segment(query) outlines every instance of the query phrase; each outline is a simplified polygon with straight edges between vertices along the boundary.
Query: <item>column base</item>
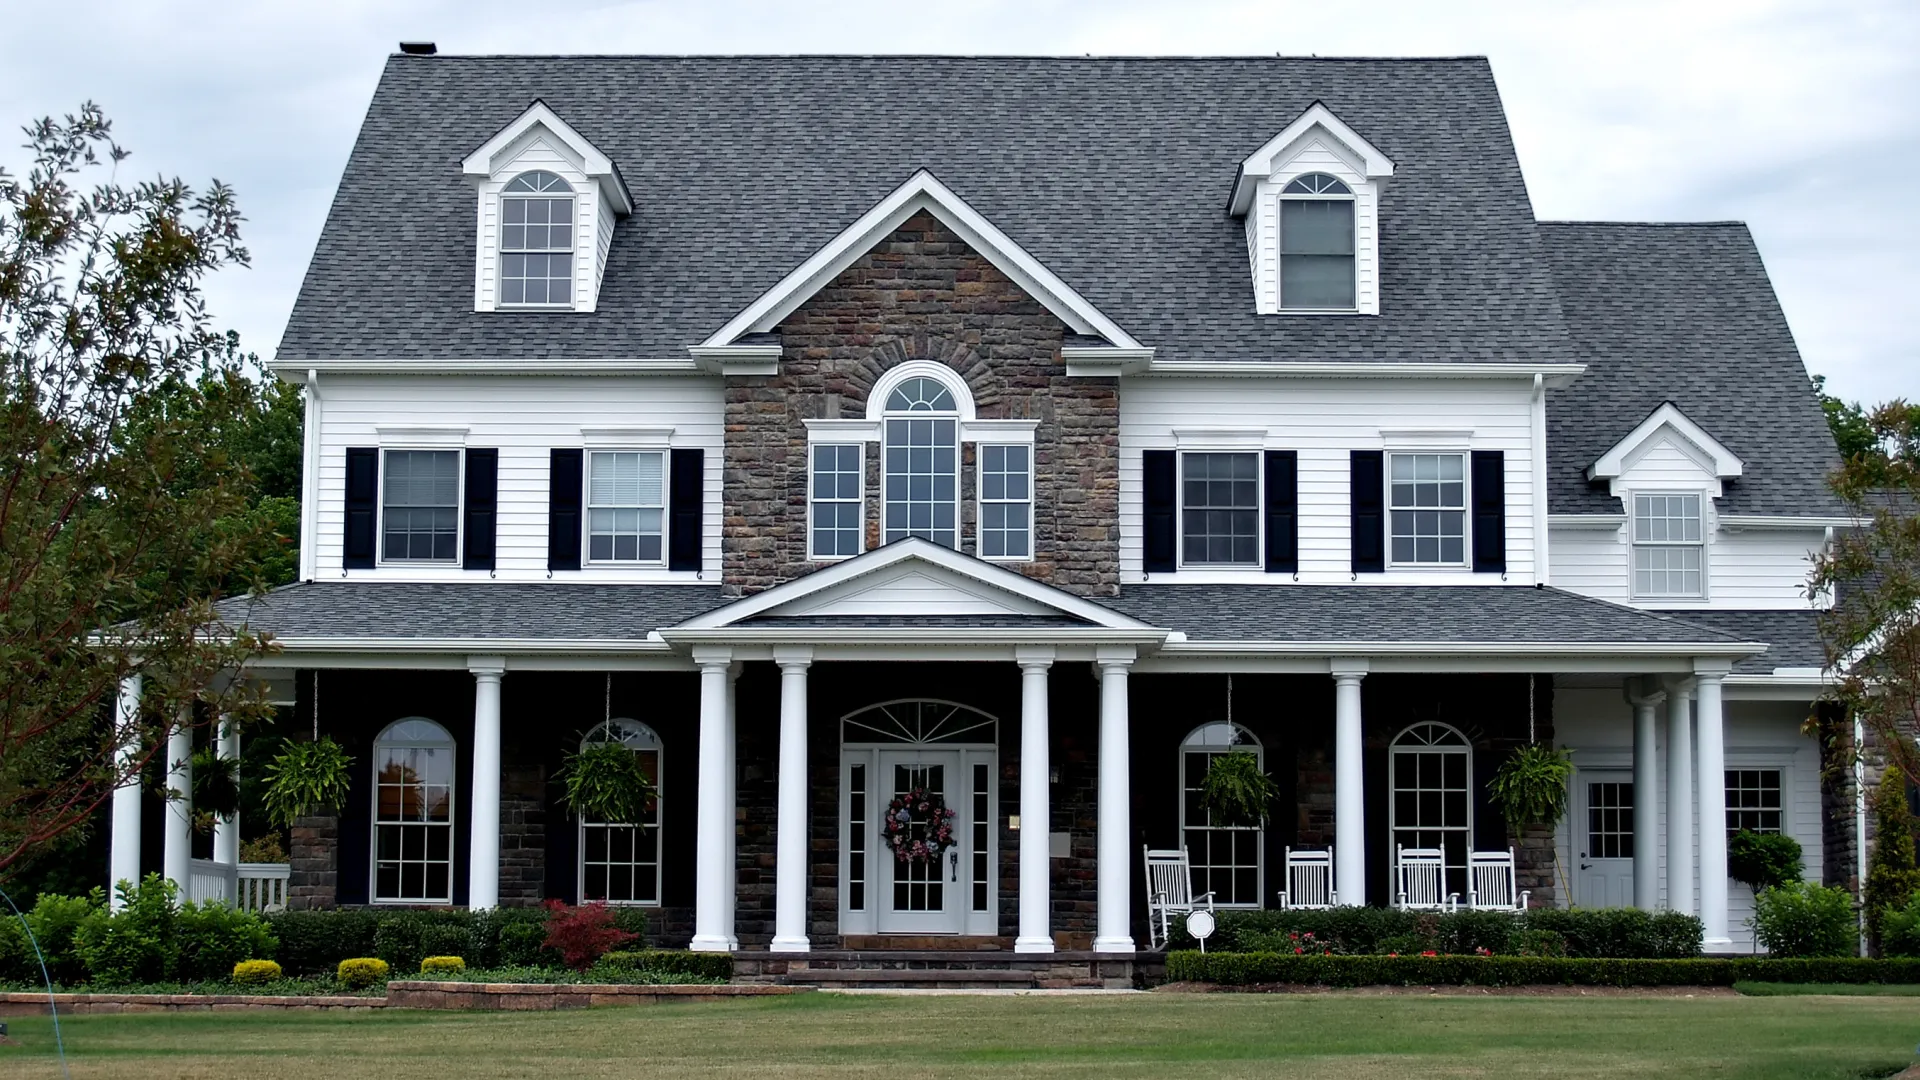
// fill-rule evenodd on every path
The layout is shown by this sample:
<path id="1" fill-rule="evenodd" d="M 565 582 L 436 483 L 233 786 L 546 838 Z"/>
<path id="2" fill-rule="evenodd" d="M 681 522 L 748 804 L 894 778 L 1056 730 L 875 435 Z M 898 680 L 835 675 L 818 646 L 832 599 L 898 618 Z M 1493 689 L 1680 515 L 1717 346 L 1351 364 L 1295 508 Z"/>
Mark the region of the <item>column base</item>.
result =
<path id="1" fill-rule="evenodd" d="M 805 953 L 810 951 L 810 943 L 807 937 L 780 937 L 776 936 L 772 941 L 769 947 L 769 952 L 780 953 Z"/>
<path id="2" fill-rule="evenodd" d="M 1094 952 L 1113 953 L 1131 953 L 1137 951 L 1135 943 L 1130 936 L 1106 938 L 1096 938 L 1093 943 Z"/>
<path id="3" fill-rule="evenodd" d="M 1045 937 L 1017 937 L 1014 946 L 1014 951 L 1018 953 L 1051 953 L 1055 951 L 1055 944 L 1051 936 Z"/>
<path id="4" fill-rule="evenodd" d="M 726 938 L 712 935 L 696 935 L 689 944 L 689 951 L 712 952 L 728 952 L 732 949 Z"/>
<path id="5" fill-rule="evenodd" d="M 1703 952 L 1711 953 L 1717 951 L 1725 952 L 1731 950 L 1733 943 L 1730 937 L 1705 937 L 1702 942 Z"/>

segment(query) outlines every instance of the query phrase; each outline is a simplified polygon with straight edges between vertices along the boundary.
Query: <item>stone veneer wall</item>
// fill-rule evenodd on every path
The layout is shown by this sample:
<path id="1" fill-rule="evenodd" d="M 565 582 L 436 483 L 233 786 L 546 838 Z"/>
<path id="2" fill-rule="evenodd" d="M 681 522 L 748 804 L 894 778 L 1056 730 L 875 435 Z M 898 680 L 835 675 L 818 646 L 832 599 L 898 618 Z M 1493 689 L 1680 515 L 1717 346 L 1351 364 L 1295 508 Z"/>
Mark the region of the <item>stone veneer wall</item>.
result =
<path id="1" fill-rule="evenodd" d="M 967 380 L 980 418 L 1035 419 L 1035 559 L 1015 566 L 1025 574 L 1083 595 L 1113 595 L 1118 587 L 1118 386 L 1115 378 L 1067 378 L 1059 350 L 1069 328 L 936 219 L 923 212 L 910 219 L 791 314 L 780 327 L 783 352 L 778 376 L 728 378 L 724 459 L 723 586 L 729 595 L 744 595 L 798 577 L 818 567 L 807 559 L 807 419 L 865 416 L 868 391 L 886 370 L 914 358 L 943 362 Z M 963 446 L 960 498 L 963 550 L 973 552 L 974 474 L 971 444 Z M 867 455 L 866 546 L 879 545 L 880 455 L 871 446 Z"/>
<path id="2" fill-rule="evenodd" d="M 289 831 L 290 867 L 287 904 L 292 911 L 335 907 L 337 894 L 339 829 L 337 815 L 328 814 L 298 817 Z"/>

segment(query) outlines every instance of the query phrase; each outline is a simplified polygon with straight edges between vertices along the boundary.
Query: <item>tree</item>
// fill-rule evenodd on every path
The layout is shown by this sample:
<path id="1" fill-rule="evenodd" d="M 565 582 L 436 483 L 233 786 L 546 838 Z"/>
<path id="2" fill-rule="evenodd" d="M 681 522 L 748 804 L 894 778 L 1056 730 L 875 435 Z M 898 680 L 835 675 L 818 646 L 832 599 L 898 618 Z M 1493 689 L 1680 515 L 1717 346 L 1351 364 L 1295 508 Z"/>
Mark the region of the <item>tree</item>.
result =
<path id="1" fill-rule="evenodd" d="M 1874 439 L 1863 408 L 1857 403 L 1847 402 L 1824 391 L 1825 375 L 1815 375 L 1812 380 L 1814 390 L 1843 459 L 1848 459 L 1870 452 L 1874 447 Z"/>
<path id="2" fill-rule="evenodd" d="M 1875 841 L 1862 896 L 1869 944 L 1875 955 L 1880 955 L 1883 921 L 1888 911 L 1903 909 L 1920 891 L 1920 868 L 1916 868 L 1915 847 L 1915 824 L 1908 806 L 1907 783 L 1900 772 L 1888 769 L 1871 800 L 1875 821 Z"/>
<path id="3" fill-rule="evenodd" d="M 113 177 L 81 191 L 82 174 L 126 161 L 101 110 L 89 103 L 78 116 L 40 120 L 26 129 L 32 165 L 24 177 L 0 172 L 0 878 L 87 822 L 120 784 L 145 772 L 178 726 L 211 724 L 224 714 L 244 723 L 268 712 L 257 688 L 221 677 L 272 646 L 220 624 L 211 605 L 224 591 L 264 586 L 288 548 L 245 451 L 282 438 L 260 420 L 278 391 L 253 378 L 235 336 L 212 329 L 200 289 L 208 273 L 247 262 L 234 193 L 216 181 L 200 192 L 173 178 L 122 186 Z M 114 706 L 120 681 L 132 674 L 144 680 L 143 708 L 124 718 Z"/>

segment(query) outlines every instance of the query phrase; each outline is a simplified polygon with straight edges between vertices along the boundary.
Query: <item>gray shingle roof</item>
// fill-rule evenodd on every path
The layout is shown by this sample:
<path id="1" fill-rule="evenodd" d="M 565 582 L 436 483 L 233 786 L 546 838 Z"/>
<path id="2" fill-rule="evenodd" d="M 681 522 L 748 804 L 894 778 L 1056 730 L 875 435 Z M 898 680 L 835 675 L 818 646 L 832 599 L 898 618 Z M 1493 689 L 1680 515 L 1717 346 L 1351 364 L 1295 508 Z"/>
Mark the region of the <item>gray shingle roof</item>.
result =
<path id="1" fill-rule="evenodd" d="M 1750 639 L 1666 615 L 1641 611 L 1557 589 L 1520 586 L 1427 586 L 1181 585 L 1126 585 L 1119 597 L 1102 603 L 1150 624 L 1181 630 L 1193 641 L 1534 643 L 1655 644 L 1715 643 Z"/>
<path id="2" fill-rule="evenodd" d="M 709 334 L 923 166 L 1137 338 L 1171 359 L 1559 361 L 1571 354 L 1493 76 L 1484 58 L 1426 60 L 876 57 L 392 57 L 377 87 L 280 347 L 280 359 L 676 357 Z M 1237 165 L 1318 99 L 1397 163 L 1380 205 L 1382 315 L 1291 318 L 1255 315 L 1243 227 L 1224 212 Z M 475 203 L 460 161 L 538 98 L 618 163 L 638 206 L 616 229 L 595 314 L 473 312 Z"/>
<path id="3" fill-rule="evenodd" d="M 1670 401 L 1743 460 L 1745 470 L 1717 504 L 1722 512 L 1822 515 L 1841 512 L 1824 479 L 1839 455 L 1751 234 L 1741 223 L 1673 225 L 1542 221 L 1538 230 L 1561 285 L 1561 306 L 1587 372 L 1548 400 L 1549 506 L 1554 513 L 1618 513 L 1621 502 L 1584 477 L 1588 467 L 1664 402 Z"/>
<path id="4" fill-rule="evenodd" d="M 302 583 L 276 589 L 259 598 L 237 597 L 217 605 L 223 619 L 283 638 L 323 637 L 424 639 L 469 638 L 642 640 L 653 630 L 680 622 L 718 606 L 723 602 L 718 586 L 475 582 L 453 583 L 350 581 Z"/>
<path id="5" fill-rule="evenodd" d="M 1818 613 L 1809 609 L 1783 610 L 1707 611 L 1680 611 L 1671 613 L 1694 624 L 1710 627 L 1746 640 L 1768 642 L 1769 648 L 1764 654 L 1743 658 L 1735 663 L 1734 671 L 1739 674 L 1769 674 L 1776 668 L 1819 668 L 1825 666 L 1825 651 L 1818 625 Z"/>

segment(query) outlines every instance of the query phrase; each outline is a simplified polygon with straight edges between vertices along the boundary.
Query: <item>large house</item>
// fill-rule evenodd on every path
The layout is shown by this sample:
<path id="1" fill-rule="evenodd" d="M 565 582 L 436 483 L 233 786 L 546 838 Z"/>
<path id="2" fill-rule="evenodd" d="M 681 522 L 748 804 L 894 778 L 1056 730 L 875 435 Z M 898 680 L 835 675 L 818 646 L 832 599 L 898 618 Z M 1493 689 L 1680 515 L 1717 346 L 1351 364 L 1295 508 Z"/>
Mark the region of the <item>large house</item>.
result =
<path id="1" fill-rule="evenodd" d="M 1491 71 L 1483 59 L 441 56 L 417 47 L 388 61 L 273 365 L 308 401 L 301 582 L 225 610 L 282 644 L 263 672 L 296 687 L 295 730 L 332 736 L 355 757 L 351 803 L 294 831 L 295 905 L 525 905 L 549 897 L 649 906 L 664 943 L 771 956 L 954 943 L 985 950 L 1129 957 L 1147 944 L 1142 847 L 1187 849 L 1196 885 L 1223 907 L 1275 907 L 1286 849 L 1330 849 L 1341 902 L 1391 903 L 1398 848 L 1441 848 L 1450 891 L 1464 892 L 1468 853 L 1514 847 L 1533 902 L 1696 911 L 1712 951 L 1747 947 L 1750 894 L 1726 875 L 1727 836 L 1740 827 L 1795 835 L 1814 879 L 1851 875 L 1849 797 L 1823 787 L 1820 745 L 1803 733 L 1823 659 L 1804 579 L 1842 512 L 1823 481 L 1837 454 L 1752 238 L 1740 223 L 1547 222 L 1535 218 Z M 611 739 L 638 752 L 658 789 L 644 822 L 581 820 L 559 802 L 555 775 L 569 751 Z M 1568 748 L 1577 767 L 1566 822 L 1514 836 L 1485 793 L 1504 757 L 1532 741 Z M 1197 794 L 1212 760 L 1251 751 L 1282 792 L 1264 827 L 1212 821 Z M 955 815 L 937 858 L 896 858 L 883 823 L 890 800 L 921 788 Z"/>

